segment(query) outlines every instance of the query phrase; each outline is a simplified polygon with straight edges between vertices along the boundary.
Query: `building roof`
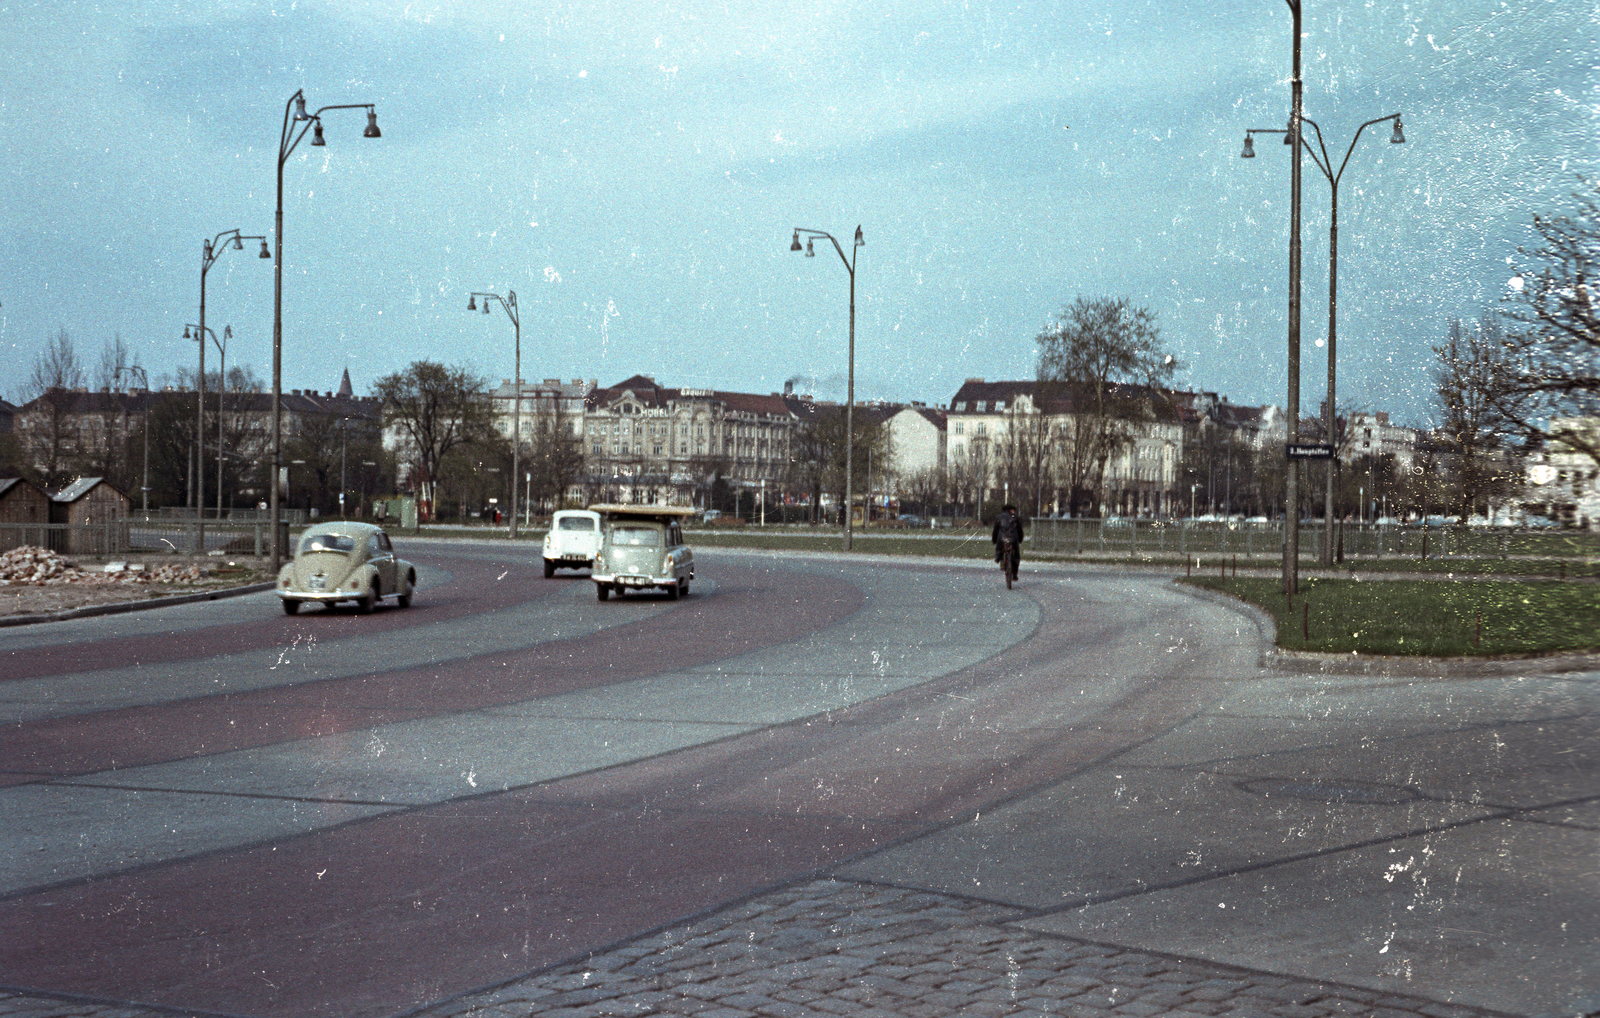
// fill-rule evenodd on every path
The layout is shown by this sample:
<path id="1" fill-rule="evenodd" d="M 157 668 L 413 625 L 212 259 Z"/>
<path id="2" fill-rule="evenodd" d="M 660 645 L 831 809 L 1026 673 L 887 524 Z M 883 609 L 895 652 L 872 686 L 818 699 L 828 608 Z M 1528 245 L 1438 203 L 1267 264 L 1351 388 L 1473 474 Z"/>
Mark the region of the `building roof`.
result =
<path id="1" fill-rule="evenodd" d="M 128 497 L 102 477 L 81 477 L 71 483 L 51 497 L 53 501 L 60 503 L 67 503 L 76 501 L 82 498 L 99 485 L 104 484 L 124 497 Z"/>
<path id="2" fill-rule="evenodd" d="M 794 413 L 786 399 L 778 394 L 765 395 L 705 389 L 661 387 L 654 379 L 644 375 L 635 375 L 613 385 L 592 390 L 588 395 L 587 406 L 597 409 L 612 404 L 629 392 L 644 406 L 654 409 L 665 409 L 672 403 L 687 401 L 705 401 L 721 403 L 726 412 L 787 417 Z"/>
<path id="3" fill-rule="evenodd" d="M 7 497 L 14 491 L 18 491 L 31 489 L 38 493 L 41 498 L 48 498 L 45 492 L 36 485 L 24 478 L 18 477 L 0 478 L 0 499 Z"/>

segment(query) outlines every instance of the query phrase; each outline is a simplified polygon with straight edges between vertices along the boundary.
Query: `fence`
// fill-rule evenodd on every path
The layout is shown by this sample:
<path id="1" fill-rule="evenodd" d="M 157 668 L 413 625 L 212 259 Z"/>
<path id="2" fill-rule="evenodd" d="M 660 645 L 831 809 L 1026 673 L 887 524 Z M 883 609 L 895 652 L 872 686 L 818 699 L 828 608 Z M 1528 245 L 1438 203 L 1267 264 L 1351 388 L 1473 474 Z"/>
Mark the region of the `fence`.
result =
<path id="1" fill-rule="evenodd" d="M 227 523 L 249 523 L 266 522 L 270 514 L 270 509 L 225 508 L 220 512 L 214 508 L 208 508 L 202 511 L 207 522 L 216 521 Z M 156 518 L 164 522 L 173 521 L 194 521 L 197 517 L 197 510 L 191 507 L 163 507 L 155 510 Z M 279 518 L 296 527 L 304 526 L 308 519 L 308 511 L 304 509 L 279 508 Z"/>
<path id="2" fill-rule="evenodd" d="M 0 552 L 24 545 L 42 547 L 67 555 L 100 557 L 141 553 L 194 554 L 211 553 L 262 556 L 270 553 L 270 524 L 266 521 L 232 523 L 208 521 L 205 527 L 204 549 L 199 546 L 199 526 L 195 520 L 139 518 L 79 525 L 63 524 L 0 523 Z M 280 527 L 283 548 L 288 549 L 288 521 L 282 521 Z"/>
<path id="3" fill-rule="evenodd" d="M 1035 552 L 1100 555 L 1221 554 L 1246 556 L 1282 554 L 1283 521 L 1200 522 L 1183 520 L 1156 520 L 1038 519 L 1032 522 L 1028 542 Z M 1600 553 L 1600 538 L 1588 532 L 1492 527 L 1437 526 L 1421 527 L 1336 522 L 1332 534 L 1335 550 L 1347 557 L 1526 557 Z M 1320 520 L 1300 525 L 1300 550 L 1303 555 L 1318 557 L 1328 533 Z"/>

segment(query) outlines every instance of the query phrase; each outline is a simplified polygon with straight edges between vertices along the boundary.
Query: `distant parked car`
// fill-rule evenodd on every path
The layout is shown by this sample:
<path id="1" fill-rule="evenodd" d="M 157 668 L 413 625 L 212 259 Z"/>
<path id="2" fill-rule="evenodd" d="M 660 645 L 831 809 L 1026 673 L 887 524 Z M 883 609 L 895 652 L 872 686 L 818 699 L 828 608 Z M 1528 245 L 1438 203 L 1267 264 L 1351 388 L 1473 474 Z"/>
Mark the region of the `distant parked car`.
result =
<path id="1" fill-rule="evenodd" d="M 703 512 L 702 517 L 703 521 L 708 522 L 712 522 L 720 520 L 724 515 L 722 511 L 712 509 L 708 509 Z"/>
<path id="2" fill-rule="evenodd" d="M 927 523 L 921 516 L 913 514 L 900 514 L 898 519 L 901 524 L 908 527 L 918 527 L 923 526 Z"/>
<path id="3" fill-rule="evenodd" d="M 543 540 L 544 574 L 546 578 L 553 577 L 557 568 L 591 568 L 601 542 L 601 518 L 598 513 L 588 510 L 561 510 L 553 514 L 550 530 Z"/>
<path id="4" fill-rule="evenodd" d="M 361 613 L 369 613 L 382 598 L 393 596 L 400 607 L 409 607 L 416 587 L 416 570 L 410 562 L 396 557 L 388 535 L 375 525 L 352 521 L 337 521 L 310 526 L 301 536 L 293 559 L 281 568 L 276 589 L 285 614 L 296 615 L 302 603 L 317 602 L 331 606 L 342 601 L 353 601 Z"/>

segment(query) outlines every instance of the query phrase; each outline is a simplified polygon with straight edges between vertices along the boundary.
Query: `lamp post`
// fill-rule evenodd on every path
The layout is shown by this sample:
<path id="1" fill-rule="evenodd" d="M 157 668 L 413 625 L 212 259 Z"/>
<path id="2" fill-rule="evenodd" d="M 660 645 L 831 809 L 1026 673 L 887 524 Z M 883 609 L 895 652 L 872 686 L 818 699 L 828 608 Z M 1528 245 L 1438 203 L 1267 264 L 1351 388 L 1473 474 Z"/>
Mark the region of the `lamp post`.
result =
<path id="1" fill-rule="evenodd" d="M 1329 458 L 1325 495 L 1325 535 L 1319 555 L 1322 566 L 1333 565 L 1332 521 L 1334 509 L 1335 471 L 1337 457 L 1336 412 L 1337 272 L 1339 184 L 1353 150 L 1366 128 L 1389 121 L 1394 122 L 1390 140 L 1392 144 L 1405 144 L 1401 114 L 1397 113 L 1367 121 L 1358 128 L 1341 163 L 1335 171 L 1318 123 L 1302 115 L 1300 119 L 1316 131 L 1318 145 L 1314 149 L 1301 133 L 1301 144 L 1330 184 L 1331 204 L 1329 243 L 1329 284 L 1327 350 L 1327 397 L 1324 409 L 1324 432 L 1327 442 L 1334 447 L 1334 456 Z M 1242 158 L 1254 158 L 1252 139 L 1253 133 L 1284 133 L 1289 142 L 1289 132 L 1270 129 L 1253 129 L 1247 132 Z"/>
<path id="2" fill-rule="evenodd" d="M 320 107 L 315 113 L 307 113 L 303 90 L 297 90 L 286 103 L 280 135 L 280 144 L 277 162 L 277 197 L 274 220 L 276 255 L 274 290 L 273 360 L 272 397 L 271 401 L 272 459 L 270 486 L 270 508 L 272 567 L 274 574 L 282 565 L 284 549 L 279 536 L 280 485 L 282 466 L 281 417 L 282 368 L 282 313 L 283 169 L 288 159 L 308 130 L 313 131 L 312 146 L 325 146 L 321 116 L 326 111 L 338 109 L 366 109 L 368 120 L 363 136 L 369 138 L 382 137 L 377 125 L 374 104 L 343 104 Z"/>
<path id="3" fill-rule="evenodd" d="M 224 438 L 223 407 L 226 385 L 225 363 L 226 349 L 226 340 L 232 338 L 231 326 L 226 326 L 221 338 L 212 330 L 204 326 L 189 325 L 185 327 L 184 339 L 194 338 L 198 340 L 200 336 L 209 336 L 219 349 L 219 389 L 218 396 L 219 406 L 217 432 L 217 512 L 219 523 L 222 518 L 223 506 L 223 452 Z M 267 254 L 264 240 L 262 241 L 263 254 Z M 203 451 L 203 442 L 198 444 Z"/>
<path id="4" fill-rule="evenodd" d="M 150 397 L 147 373 L 142 367 L 136 365 L 116 368 L 113 376 L 119 379 L 122 372 L 137 373 L 143 387 L 144 397 L 143 458 L 143 474 L 141 484 L 141 512 L 148 518 L 148 495 L 149 437 L 148 433 L 149 423 L 149 403 Z"/>
<path id="5" fill-rule="evenodd" d="M 830 234 L 824 231 L 806 228 L 795 228 L 790 251 L 802 251 L 800 236 L 803 232 L 807 238 L 803 249 L 807 257 L 814 257 L 813 240 L 819 237 L 825 238 L 833 244 L 850 278 L 849 302 L 848 363 L 846 417 L 846 504 L 844 514 L 843 549 L 848 552 L 852 549 L 853 531 L 853 421 L 854 385 L 855 282 L 856 270 L 855 261 L 858 249 L 865 245 L 860 225 L 855 230 L 851 256 L 847 260 L 838 241 Z"/>
<path id="6" fill-rule="evenodd" d="M 476 298 L 483 298 L 483 314 L 491 314 L 490 300 L 497 301 L 505 311 L 514 326 L 513 420 L 512 437 L 513 458 L 510 489 L 511 501 L 508 515 L 508 537 L 514 540 L 517 536 L 517 506 L 518 490 L 514 480 L 520 473 L 520 407 L 522 399 L 522 381 L 520 375 L 520 320 L 515 290 L 508 290 L 507 296 L 484 292 L 474 292 L 469 295 L 468 311 L 476 311 Z"/>
<path id="7" fill-rule="evenodd" d="M 262 235 L 242 235 L 238 228 L 220 232 L 209 240 L 203 242 L 198 331 L 196 335 L 199 345 L 199 370 L 197 378 L 197 393 L 196 458 L 194 480 L 194 506 L 197 512 L 198 527 L 197 536 L 200 553 L 204 552 L 203 444 L 204 438 L 203 417 L 205 389 L 205 336 L 211 331 L 206 328 L 206 281 L 210 269 L 225 251 L 230 249 L 243 250 L 243 239 L 253 239 L 261 242 L 259 258 L 269 260 L 272 256 Z"/>

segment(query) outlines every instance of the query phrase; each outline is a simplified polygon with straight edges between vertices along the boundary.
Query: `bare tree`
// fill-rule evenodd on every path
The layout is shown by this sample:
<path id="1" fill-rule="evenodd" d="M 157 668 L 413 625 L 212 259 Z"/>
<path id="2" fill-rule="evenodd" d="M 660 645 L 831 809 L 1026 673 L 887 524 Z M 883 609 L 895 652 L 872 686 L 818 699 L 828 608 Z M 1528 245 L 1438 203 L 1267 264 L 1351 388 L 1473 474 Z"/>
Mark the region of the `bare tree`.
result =
<path id="1" fill-rule="evenodd" d="M 1506 422 L 1494 395 L 1507 391 L 1509 367 L 1505 359 L 1506 343 L 1497 320 L 1487 314 L 1474 328 L 1452 319 L 1446 342 L 1432 348 L 1437 360 L 1435 373 L 1436 391 L 1443 415 L 1438 435 L 1442 451 L 1450 456 L 1454 464 L 1455 510 L 1463 524 L 1483 499 L 1504 491 L 1508 482 L 1504 470 L 1496 470 L 1494 455 L 1501 445 L 1499 436 Z"/>
<path id="2" fill-rule="evenodd" d="M 1493 405 L 1512 430 L 1530 444 L 1561 444 L 1600 463 L 1600 431 L 1591 422 L 1600 415 L 1600 312 L 1595 303 L 1596 270 L 1600 265 L 1600 186 L 1585 180 L 1586 191 L 1573 194 L 1579 204 L 1576 216 L 1535 216 L 1533 225 L 1543 244 L 1531 253 L 1519 248 L 1521 255 L 1543 262 L 1543 268 L 1521 270 L 1503 314 L 1513 325 L 1503 340 L 1507 370 L 1493 393 Z"/>
<path id="3" fill-rule="evenodd" d="M 85 373 L 70 336 L 63 327 L 35 358 L 24 397 L 29 399 L 16 427 L 24 461 L 31 466 L 45 487 L 52 489 L 60 487 L 75 476 L 82 435 L 73 404 L 85 383 Z"/>
<path id="4" fill-rule="evenodd" d="M 1053 389 L 1072 404 L 1064 426 L 1064 449 L 1060 460 L 1061 478 L 1075 511 L 1081 503 L 1091 502 L 1102 489 L 1107 463 L 1130 447 L 1143 429 L 1157 420 L 1151 392 L 1168 384 L 1180 364 L 1162 348 L 1153 313 L 1122 298 L 1079 298 L 1036 338 L 1039 345 L 1038 377 L 1044 389 Z"/>
<path id="5" fill-rule="evenodd" d="M 429 504 L 434 504 L 441 479 L 440 469 L 447 455 L 458 447 L 473 443 L 490 441 L 494 435 L 492 412 L 488 404 L 486 380 L 465 370 L 423 360 L 379 380 L 373 387 L 382 404 L 386 425 L 395 429 L 405 442 L 421 476 L 418 491 Z"/>

